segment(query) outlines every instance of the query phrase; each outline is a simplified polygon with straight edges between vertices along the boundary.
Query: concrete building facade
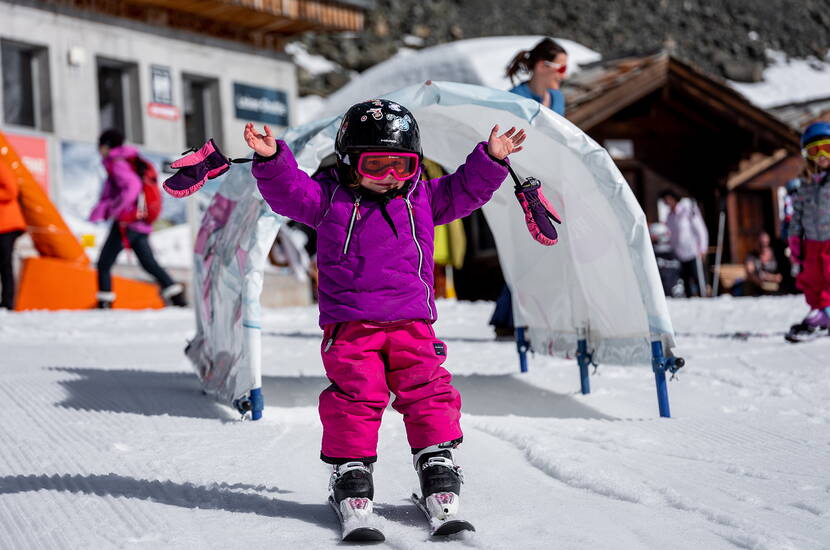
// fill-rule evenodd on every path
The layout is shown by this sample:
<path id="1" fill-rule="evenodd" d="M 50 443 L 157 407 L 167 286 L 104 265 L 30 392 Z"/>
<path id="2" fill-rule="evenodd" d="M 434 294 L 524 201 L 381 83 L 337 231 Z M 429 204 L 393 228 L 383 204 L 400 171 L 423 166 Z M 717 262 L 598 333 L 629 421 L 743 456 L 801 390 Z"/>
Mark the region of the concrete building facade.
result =
<path id="1" fill-rule="evenodd" d="M 367 0 L 203 0 L 195 3 L 172 0 L 0 0 L 0 130 L 65 220 L 71 232 L 82 242 L 90 259 L 94 261 L 111 224 L 92 224 L 86 220 L 100 192 L 104 177 L 97 145 L 98 135 L 107 128 L 118 128 L 158 170 L 160 181 L 168 177 L 169 163 L 187 150 L 213 137 L 227 156 L 238 157 L 251 153 L 241 137 L 245 123 L 269 124 L 277 135 L 295 122 L 297 85 L 295 66 L 282 49 L 288 38 L 302 32 L 361 31 L 365 10 L 373 4 Z M 157 260 L 181 280 L 188 280 L 192 258 L 192 241 L 209 196 L 200 193 L 184 201 L 165 195 L 162 213 L 151 239 Z M 310 301 L 310 290 L 274 268 L 266 274 L 265 305 L 294 305 Z M 114 274 L 146 279 L 132 255 L 122 253 Z M 37 254 L 29 238 L 17 241 L 16 260 Z M 55 230 L 30 226 L 28 231 Z"/>
<path id="2" fill-rule="evenodd" d="M 22 136 L 45 141 L 46 159 L 23 154 L 25 160 L 37 172 L 46 172 L 50 196 L 60 205 L 63 184 L 61 157 L 64 142 L 94 145 L 100 132 L 106 127 L 121 126 L 130 142 L 144 150 L 173 158 L 200 139 L 213 136 L 228 155 L 242 155 L 247 148 L 240 137 L 245 122 L 269 123 L 278 131 L 291 124 L 296 96 L 295 68 L 286 55 L 279 52 L 114 17 L 70 9 L 57 10 L 16 3 L 0 2 L 0 45 L 2 49 L 0 101 L 3 105 L 2 131 L 14 137 Z"/>

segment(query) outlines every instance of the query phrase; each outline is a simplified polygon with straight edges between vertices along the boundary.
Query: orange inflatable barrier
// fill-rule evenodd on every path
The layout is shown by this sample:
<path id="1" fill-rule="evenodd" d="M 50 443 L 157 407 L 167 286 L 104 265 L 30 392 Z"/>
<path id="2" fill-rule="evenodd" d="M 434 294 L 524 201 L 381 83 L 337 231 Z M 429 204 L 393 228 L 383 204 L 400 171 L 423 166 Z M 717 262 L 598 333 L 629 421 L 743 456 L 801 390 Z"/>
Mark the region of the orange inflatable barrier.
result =
<path id="1" fill-rule="evenodd" d="M 41 257 L 25 259 L 18 287 L 15 310 L 45 309 L 52 310 L 69 309 L 90 309 L 96 306 L 97 281 L 96 270 L 92 268 L 82 245 L 66 224 L 60 213 L 26 167 L 4 134 L 0 130 L 0 178 L 15 178 L 20 188 L 19 198 L 28 233 Z M 154 309 L 164 307 L 157 285 L 113 276 L 113 289 L 117 297 L 112 307 L 124 309 Z"/>
<path id="2" fill-rule="evenodd" d="M 58 259 L 41 257 L 24 259 L 15 309 L 19 311 L 39 309 L 57 310 L 66 309 L 90 309 L 96 307 L 97 279 L 97 271 L 90 266 Z M 120 309 L 159 309 L 165 305 L 159 294 L 158 285 L 119 277 L 113 277 L 113 292 L 117 295 L 112 307 Z"/>
<path id="3" fill-rule="evenodd" d="M 57 209 L 26 167 L 4 134 L 0 131 L 0 179 L 12 178 L 17 180 L 20 190 L 20 200 L 28 231 L 37 250 L 42 256 L 61 259 L 82 264 L 89 264 L 89 260 L 78 240 L 66 224 Z"/>

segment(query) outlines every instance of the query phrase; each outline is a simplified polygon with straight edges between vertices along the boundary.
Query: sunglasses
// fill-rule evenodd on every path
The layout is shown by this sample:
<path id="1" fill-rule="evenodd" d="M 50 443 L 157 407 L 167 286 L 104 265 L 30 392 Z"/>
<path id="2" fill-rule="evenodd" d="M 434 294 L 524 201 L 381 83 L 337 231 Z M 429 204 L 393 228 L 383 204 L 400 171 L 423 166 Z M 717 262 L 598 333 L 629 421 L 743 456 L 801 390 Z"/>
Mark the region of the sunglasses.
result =
<path id="1" fill-rule="evenodd" d="M 545 60 L 543 63 L 545 67 L 554 68 L 559 74 L 565 74 L 567 70 L 567 64 L 561 64 Z"/>
<path id="2" fill-rule="evenodd" d="M 825 139 L 816 141 L 809 144 L 802 150 L 803 155 L 810 160 L 815 160 L 822 156 L 830 157 L 830 139 Z"/>
<path id="3" fill-rule="evenodd" d="M 380 152 L 366 152 L 361 153 L 357 164 L 357 172 L 361 175 L 373 180 L 383 180 L 390 174 L 398 181 L 404 181 L 411 178 L 417 173 L 419 166 L 419 159 L 418 155 L 414 153 Z"/>

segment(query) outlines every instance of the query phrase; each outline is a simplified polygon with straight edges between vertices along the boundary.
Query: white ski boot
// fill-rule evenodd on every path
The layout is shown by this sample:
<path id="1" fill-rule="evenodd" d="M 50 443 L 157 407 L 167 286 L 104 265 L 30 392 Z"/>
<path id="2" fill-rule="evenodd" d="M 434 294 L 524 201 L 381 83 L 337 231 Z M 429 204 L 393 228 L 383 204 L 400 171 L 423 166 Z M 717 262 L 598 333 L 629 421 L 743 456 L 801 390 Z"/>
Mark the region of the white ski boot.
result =
<path id="1" fill-rule="evenodd" d="M 361 462 L 354 461 L 335 466 L 329 485 L 329 503 L 336 512 L 342 527 L 342 540 L 355 542 L 380 541 L 386 540 L 384 535 L 376 525 L 373 509 L 373 490 L 372 467 Z"/>
<path id="2" fill-rule="evenodd" d="M 438 446 L 432 446 L 422 450 L 415 455 L 413 459 L 419 478 L 421 490 L 421 496 L 413 494 L 411 499 L 422 511 L 430 522 L 432 536 L 443 536 L 465 531 L 475 531 L 474 527 L 468 522 L 459 518 L 460 504 L 460 492 L 463 479 L 461 468 L 454 464 L 451 450 L 443 449 Z"/>

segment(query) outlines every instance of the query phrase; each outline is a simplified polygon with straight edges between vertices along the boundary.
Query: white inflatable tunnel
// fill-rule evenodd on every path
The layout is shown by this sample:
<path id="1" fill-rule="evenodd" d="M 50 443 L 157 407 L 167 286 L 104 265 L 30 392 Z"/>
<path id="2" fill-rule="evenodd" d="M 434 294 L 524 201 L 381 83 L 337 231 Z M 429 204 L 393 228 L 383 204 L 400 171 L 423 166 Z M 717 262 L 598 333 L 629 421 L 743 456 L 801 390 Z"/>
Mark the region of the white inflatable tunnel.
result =
<path id="1" fill-rule="evenodd" d="M 509 177 L 483 210 L 494 235 L 503 272 L 512 291 L 515 326 L 526 326 L 533 350 L 541 354 L 574 353 L 580 340 L 583 361 L 591 353 L 594 361 L 618 364 L 652 363 L 652 358 L 672 355 L 674 335 L 642 209 L 607 152 L 570 122 L 534 101 L 507 92 L 469 84 L 434 82 L 410 87 L 382 96 L 409 107 L 419 123 L 425 155 L 451 171 L 461 164 L 476 143 L 486 139 L 493 124 L 525 128 L 528 135 L 522 151 L 510 157 L 513 168 L 522 176 L 534 176 L 543 182 L 543 191 L 563 218 L 557 245 L 546 248 L 531 238 Z M 238 405 L 249 397 L 261 414 L 259 301 L 265 259 L 283 218 L 274 214 L 259 194 L 248 165 L 236 166 L 229 173 L 204 216 L 196 253 L 197 336 L 187 350 L 207 392 Z M 332 152 L 340 120 L 339 115 L 292 129 L 282 136 L 295 154 L 300 168 L 312 175 Z M 665 379 L 666 362 L 655 367 L 661 416 L 669 416 Z M 583 393 L 587 387 L 587 365 L 582 361 Z"/>
<path id="2" fill-rule="evenodd" d="M 398 90 L 382 97 L 399 102 L 413 112 L 421 131 L 424 154 L 451 171 L 461 164 L 475 143 L 486 139 L 493 124 L 498 123 L 504 130 L 512 126 L 525 128 L 528 134 L 523 151 L 509 157 L 514 168 L 521 176 L 534 176 L 543 182 L 544 193 L 563 217 L 558 245 L 545 248 L 530 237 L 509 178 L 483 210 L 495 238 L 502 269 L 513 294 L 515 326 L 527 326 L 533 349 L 540 353 L 574 352 L 578 335 L 584 335 L 595 360 L 617 364 L 650 363 L 652 358 L 651 341 L 660 341 L 667 355 L 674 345 L 673 331 L 648 233 L 645 216 L 630 188 L 605 149 L 564 118 L 537 103 L 508 92 L 473 85 L 444 82 L 431 82 Z M 331 152 L 341 117 L 334 117 L 289 130 L 284 137 L 304 170 L 312 174 Z"/>

